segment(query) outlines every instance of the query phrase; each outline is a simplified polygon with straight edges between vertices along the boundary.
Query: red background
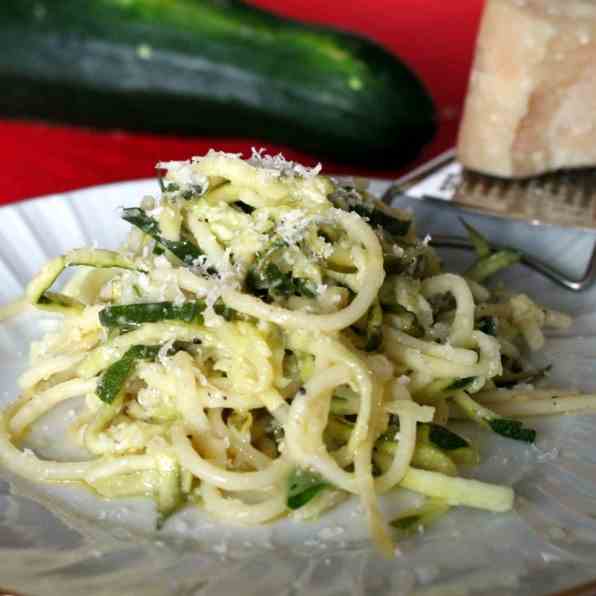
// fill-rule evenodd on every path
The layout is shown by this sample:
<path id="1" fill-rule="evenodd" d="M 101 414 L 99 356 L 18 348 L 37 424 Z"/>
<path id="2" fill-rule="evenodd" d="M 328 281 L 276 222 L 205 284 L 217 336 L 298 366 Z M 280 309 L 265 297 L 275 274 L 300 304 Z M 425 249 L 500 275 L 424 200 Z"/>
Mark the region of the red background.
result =
<path id="1" fill-rule="evenodd" d="M 330 24 L 365 34 L 375 39 L 397 54 L 419 74 L 433 95 L 439 110 L 441 124 L 439 132 L 431 146 L 427 147 L 420 161 L 427 159 L 453 145 L 461 112 L 483 0 L 461 0 L 454 2 L 439 0 L 376 0 L 347 2 L 340 0 L 255 0 L 255 4 L 279 13 L 309 21 Z M 250 146 L 263 146 L 258 139 L 179 138 L 118 132 L 97 132 L 86 129 L 27 122 L 0 120 L 0 161 L 2 168 L 0 179 L 0 203 L 102 183 L 153 176 L 157 160 L 182 159 L 203 153 L 211 147 L 232 151 L 250 152 Z M 285 156 L 312 163 L 313 157 L 267 143 L 269 151 L 283 150 Z M 335 172 L 368 173 L 328 162 L 324 162 L 325 170 Z M 393 177 L 402 172 L 397 170 L 385 170 L 375 175 Z"/>

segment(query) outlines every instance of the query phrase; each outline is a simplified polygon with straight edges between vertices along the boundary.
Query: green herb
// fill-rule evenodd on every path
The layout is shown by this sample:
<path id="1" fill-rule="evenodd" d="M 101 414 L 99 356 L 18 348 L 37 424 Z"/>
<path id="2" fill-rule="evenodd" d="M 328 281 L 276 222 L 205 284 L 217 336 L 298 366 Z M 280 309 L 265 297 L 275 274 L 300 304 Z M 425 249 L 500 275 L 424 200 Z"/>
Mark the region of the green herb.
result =
<path id="1" fill-rule="evenodd" d="M 158 222 L 147 215 L 143 209 L 137 208 L 124 208 L 122 218 L 129 223 L 135 226 L 145 233 L 153 238 L 162 247 L 169 250 L 186 265 L 192 265 L 196 259 L 203 255 L 203 252 L 192 242 L 185 240 L 171 241 L 162 237 L 160 228 Z"/>
<path id="2" fill-rule="evenodd" d="M 104 402 L 110 404 L 116 399 L 133 370 L 138 360 L 154 360 L 159 352 L 161 346 L 155 346 L 135 345 L 128 349 L 124 355 L 105 370 L 98 384 L 97 393 L 98 397 Z"/>
<path id="3" fill-rule="evenodd" d="M 198 300 L 177 305 L 171 302 L 144 303 L 109 306 L 100 311 L 99 318 L 102 325 L 111 328 L 133 328 L 149 322 L 157 322 L 167 320 L 175 320 L 202 323 L 202 313 L 206 306 L 203 300 Z"/>
<path id="4" fill-rule="evenodd" d="M 482 332 L 488 335 L 495 337 L 497 333 L 497 322 L 496 318 L 492 317 L 483 317 L 478 320 L 477 325 L 477 329 Z"/>
<path id="5" fill-rule="evenodd" d="M 322 478 L 319 474 L 295 467 L 288 479 L 288 485 L 287 506 L 293 510 L 298 509 L 305 505 L 323 490 L 332 486 Z"/>

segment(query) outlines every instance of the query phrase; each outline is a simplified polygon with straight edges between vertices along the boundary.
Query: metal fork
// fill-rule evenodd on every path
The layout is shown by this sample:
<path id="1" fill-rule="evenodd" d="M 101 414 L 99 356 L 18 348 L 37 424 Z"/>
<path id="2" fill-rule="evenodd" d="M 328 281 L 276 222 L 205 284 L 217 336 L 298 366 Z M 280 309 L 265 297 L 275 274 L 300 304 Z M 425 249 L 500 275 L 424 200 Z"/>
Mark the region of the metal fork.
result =
<path id="1" fill-rule="evenodd" d="M 565 289 L 575 292 L 580 292 L 589 288 L 596 280 L 596 244 L 595 244 L 588 264 L 585 273 L 578 279 L 574 279 L 569 277 L 557 269 L 547 264 L 533 256 L 521 253 L 520 262 L 533 270 L 546 277 Z M 445 248 L 460 249 L 470 251 L 475 249 L 468 239 L 461 237 L 446 235 L 434 235 L 429 243 L 434 247 Z M 500 250 L 510 248 L 505 246 L 491 243 L 492 250 Z"/>
<path id="2" fill-rule="evenodd" d="M 401 196 L 433 202 L 464 212 L 525 220 L 534 225 L 561 225 L 571 227 L 585 227 L 585 212 L 592 204 L 596 195 L 596 171 L 576 171 L 552 174 L 531 180 L 501 180 L 463 170 L 456 160 L 455 152 L 451 150 L 439 156 L 396 182 L 383 194 L 382 201 L 388 204 Z M 584 291 L 596 283 L 596 241 L 586 269 L 580 279 L 574 279 L 534 256 L 522 253 L 520 262 L 564 288 L 574 292 Z M 431 246 L 470 251 L 474 250 L 472 243 L 464 237 L 448 235 L 434 235 L 430 241 Z M 566 206 L 570 205 L 576 209 L 568 209 L 562 222 L 556 218 L 556 205 Z M 538 217 L 522 213 L 524 208 L 539 210 L 541 205 L 550 205 L 554 209 L 538 211 Z M 498 250 L 512 248 L 491 242 L 491 249 Z M 513 200 L 517 209 L 506 210 Z M 500 204 L 499 210 L 491 209 L 490 204 Z M 528 202 L 535 201 L 530 205 L 524 205 L 525 198 Z"/>

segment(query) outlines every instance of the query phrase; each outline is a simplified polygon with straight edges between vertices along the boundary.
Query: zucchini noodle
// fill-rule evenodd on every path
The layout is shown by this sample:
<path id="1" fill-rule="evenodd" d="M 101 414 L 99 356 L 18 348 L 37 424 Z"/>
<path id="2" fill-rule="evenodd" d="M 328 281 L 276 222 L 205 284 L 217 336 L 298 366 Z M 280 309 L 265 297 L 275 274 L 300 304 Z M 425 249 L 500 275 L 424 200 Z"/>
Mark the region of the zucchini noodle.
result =
<path id="1" fill-rule="evenodd" d="M 0 320 L 18 314 L 31 304 L 62 318 L 62 325 L 31 346 L 30 368 L 18 379 L 22 395 L 0 415 L 0 462 L 15 473 L 37 481 L 82 483 L 106 498 L 133 495 L 153 497 L 162 522 L 184 504 L 199 503 L 208 513 L 227 523 L 263 524 L 289 514 L 296 520 L 313 519 L 355 494 L 360 499 L 371 536 L 384 554 L 394 553 L 393 529 L 381 512 L 378 497 L 395 498 L 394 488 L 407 488 L 428 497 L 425 520 L 455 505 L 507 512 L 514 504 L 511 488 L 459 477 L 458 467 L 479 461 L 475 445 L 447 428 L 451 419 L 464 416 L 509 439 L 532 441 L 536 433 L 509 417 L 596 409 L 596 398 L 569 391 L 527 387 L 546 373 L 532 369 L 525 355 L 543 345 L 545 327 L 563 328 L 571 322 L 566 315 L 544 309 L 525 296 L 492 291 L 488 286 L 442 270 L 433 249 L 418 240 L 410 215 L 380 204 L 367 192 L 320 175 L 318 171 L 255 151 L 250 159 L 214 151 L 185 162 L 162 162 L 161 199 L 144 198 L 140 208 L 124 208 L 122 217 L 134 227 L 120 250 L 79 249 L 52 259 L 30 283 L 24 299 L 0 309 Z M 45 461 L 21 445 L 33 425 L 59 404 L 75 398 L 83 398 L 66 436 L 88 450 L 88 461 Z M 85 266 L 59 294 L 52 290 L 65 267 Z"/>

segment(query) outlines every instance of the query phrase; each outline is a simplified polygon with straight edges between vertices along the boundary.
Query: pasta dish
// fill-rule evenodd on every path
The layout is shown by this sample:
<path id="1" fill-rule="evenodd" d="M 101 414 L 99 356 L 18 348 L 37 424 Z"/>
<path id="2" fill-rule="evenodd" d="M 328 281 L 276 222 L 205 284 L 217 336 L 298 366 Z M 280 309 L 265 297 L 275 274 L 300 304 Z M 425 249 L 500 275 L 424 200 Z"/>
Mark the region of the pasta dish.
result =
<path id="1" fill-rule="evenodd" d="M 536 389 L 533 384 L 548 371 L 531 368 L 526 353 L 543 347 L 543 329 L 569 326 L 569 316 L 537 306 L 528 296 L 486 287 L 488 278 L 520 258 L 512 251 L 493 252 L 479 232 L 468 229 L 479 256 L 463 276 L 444 271 L 428 240 L 418 240 L 411 214 L 381 204 L 364 189 L 320 175 L 320 166 L 309 168 L 257 151 L 246 161 L 238 155 L 211 151 L 201 158 L 159 164 L 161 197 L 143 197 L 139 207 L 123 208 L 122 217 L 132 228 L 119 251 L 83 247 L 49 261 L 28 286 L 24 301 L 0 311 L 4 319 L 26 304 L 59 315 L 59 326 L 31 345 L 30 367 L 19 379 L 21 395 L 0 414 L 0 462 L 9 469 L 36 481 L 82 483 L 106 498 L 139 495 L 155 498 L 160 525 L 182 506 L 193 503 L 229 523 L 262 524 L 288 514 L 303 520 L 315 518 L 352 495 L 359 497 L 372 538 L 383 552 L 393 554 L 395 537 L 429 523 L 454 505 L 502 512 L 513 508 L 513 489 L 464 477 L 459 473 L 480 460 L 473 442 L 449 428 L 453 419 L 466 418 L 513 441 L 534 442 L 536 433 L 517 419 L 522 416 L 557 413 L 593 407 L 596 398 L 558 390 Z M 20 445 L 34 423 L 60 403 L 74 398 L 85 401 L 67 432 L 90 454 L 84 461 L 48 461 Z M 400 486 L 425 496 L 424 505 L 387 521 L 380 513 L 378 497 Z M 59 279 L 66 268 L 76 268 L 66 283 Z"/>

